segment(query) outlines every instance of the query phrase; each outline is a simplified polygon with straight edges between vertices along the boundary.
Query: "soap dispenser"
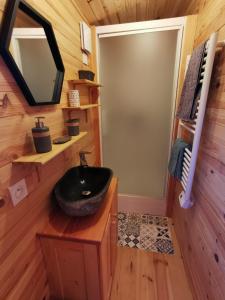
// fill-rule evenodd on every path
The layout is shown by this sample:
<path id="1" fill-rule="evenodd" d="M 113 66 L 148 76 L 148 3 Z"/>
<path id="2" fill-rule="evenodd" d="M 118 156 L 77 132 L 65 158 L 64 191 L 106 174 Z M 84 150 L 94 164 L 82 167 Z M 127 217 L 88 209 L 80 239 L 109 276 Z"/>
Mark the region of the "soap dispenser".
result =
<path id="1" fill-rule="evenodd" d="M 37 153 L 43 153 L 48 152 L 52 150 L 52 147 L 50 133 L 49 128 L 45 126 L 43 121 L 41 120 L 45 118 L 43 117 L 36 117 L 37 121 L 35 124 L 36 124 L 36 127 L 32 128 L 32 132 L 35 148 Z"/>

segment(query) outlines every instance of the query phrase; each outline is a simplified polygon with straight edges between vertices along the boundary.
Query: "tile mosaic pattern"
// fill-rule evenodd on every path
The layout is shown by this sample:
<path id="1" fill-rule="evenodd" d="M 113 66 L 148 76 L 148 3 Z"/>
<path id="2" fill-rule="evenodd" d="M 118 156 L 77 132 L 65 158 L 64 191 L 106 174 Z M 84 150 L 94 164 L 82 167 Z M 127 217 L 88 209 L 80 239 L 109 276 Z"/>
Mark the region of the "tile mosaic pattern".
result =
<path id="1" fill-rule="evenodd" d="M 168 224 L 168 218 L 159 216 L 154 216 L 147 214 L 141 215 L 141 214 L 120 212 L 118 214 L 118 245 L 123 246 L 142 249 L 147 251 L 151 251 L 159 253 L 174 254 L 174 250 L 172 241 L 171 234 Z"/>

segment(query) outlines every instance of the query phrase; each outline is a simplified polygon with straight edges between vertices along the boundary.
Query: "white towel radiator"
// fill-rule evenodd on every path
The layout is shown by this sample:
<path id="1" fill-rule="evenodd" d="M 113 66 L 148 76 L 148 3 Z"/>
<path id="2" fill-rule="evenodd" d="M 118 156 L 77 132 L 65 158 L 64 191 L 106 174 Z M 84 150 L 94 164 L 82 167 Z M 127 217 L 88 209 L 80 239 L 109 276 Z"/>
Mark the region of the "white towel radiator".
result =
<path id="1" fill-rule="evenodd" d="M 183 164 L 181 184 L 183 189 L 179 196 L 180 205 L 184 208 L 188 208 L 192 206 L 193 202 L 191 196 L 193 182 L 197 160 L 198 153 L 203 123 L 206 107 L 209 88 L 211 76 L 217 43 L 217 39 L 218 33 L 213 33 L 210 37 L 206 44 L 203 63 L 201 67 L 200 85 L 202 85 L 201 90 L 200 98 L 197 103 L 197 112 L 195 118 L 192 123 L 186 123 L 179 119 L 178 135 L 180 138 L 181 134 L 181 127 L 182 127 L 189 131 L 193 136 L 192 151 L 186 148 L 184 154 L 184 160 Z M 222 47 L 222 42 L 217 45 Z"/>

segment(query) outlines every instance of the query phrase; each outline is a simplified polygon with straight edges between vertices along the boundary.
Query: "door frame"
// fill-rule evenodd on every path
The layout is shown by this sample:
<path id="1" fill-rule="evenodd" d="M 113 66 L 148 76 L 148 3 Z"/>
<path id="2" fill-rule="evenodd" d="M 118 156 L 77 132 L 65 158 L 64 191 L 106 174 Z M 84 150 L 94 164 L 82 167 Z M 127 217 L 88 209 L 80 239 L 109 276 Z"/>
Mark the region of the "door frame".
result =
<path id="1" fill-rule="evenodd" d="M 101 82 L 100 73 L 100 38 L 106 38 L 108 37 L 125 35 L 136 34 L 148 32 L 166 31 L 171 30 L 177 30 L 178 34 L 177 39 L 177 43 L 175 61 L 174 76 L 173 81 L 172 104 L 172 110 L 170 134 L 170 139 L 168 155 L 168 160 L 169 160 L 173 139 L 173 132 L 175 125 L 175 114 L 177 95 L 178 89 L 179 73 L 183 39 L 186 17 L 180 17 L 176 18 L 173 18 L 157 20 L 138 22 L 111 25 L 99 26 L 96 27 L 96 54 L 97 74 L 97 78 L 98 82 Z M 102 121 L 101 110 L 99 110 L 99 127 L 100 149 L 100 156 L 101 166 L 103 163 L 103 156 L 102 133 Z M 169 184 L 169 175 L 167 171 L 167 174 L 164 189 L 165 200 L 167 203 Z M 99 99 L 99 103 L 101 106 L 101 91 L 100 94 Z"/>

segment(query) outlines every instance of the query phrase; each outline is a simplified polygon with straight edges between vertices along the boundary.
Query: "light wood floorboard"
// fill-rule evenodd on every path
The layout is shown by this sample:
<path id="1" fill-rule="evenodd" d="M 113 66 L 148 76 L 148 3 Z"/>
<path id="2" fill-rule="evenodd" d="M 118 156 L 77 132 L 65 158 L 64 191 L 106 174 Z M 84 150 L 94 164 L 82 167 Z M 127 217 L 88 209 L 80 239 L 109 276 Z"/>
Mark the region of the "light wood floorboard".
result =
<path id="1" fill-rule="evenodd" d="M 118 247 L 118 253 L 117 262 L 110 300 L 170 300 L 191 300 L 193 299 L 184 268 L 183 262 L 180 251 L 172 225 L 170 223 L 175 250 L 175 254 L 171 255 L 161 254 L 123 247 Z"/>

